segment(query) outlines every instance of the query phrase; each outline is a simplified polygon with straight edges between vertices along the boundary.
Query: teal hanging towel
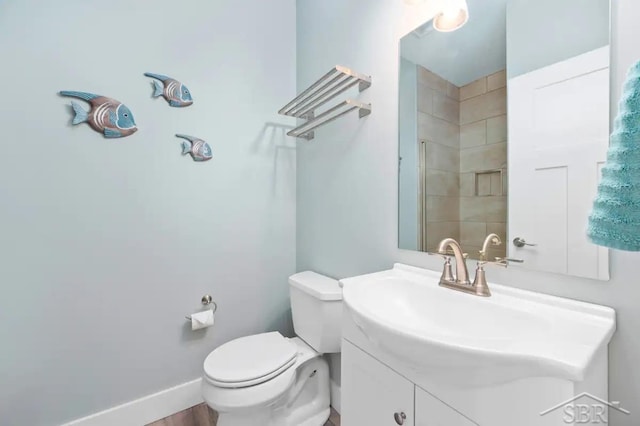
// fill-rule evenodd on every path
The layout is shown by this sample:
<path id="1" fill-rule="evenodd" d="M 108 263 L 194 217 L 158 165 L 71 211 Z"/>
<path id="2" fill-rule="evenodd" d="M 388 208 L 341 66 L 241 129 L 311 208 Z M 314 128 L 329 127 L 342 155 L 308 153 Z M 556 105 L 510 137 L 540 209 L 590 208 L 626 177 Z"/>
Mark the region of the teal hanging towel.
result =
<path id="1" fill-rule="evenodd" d="M 623 94 L 619 104 L 619 111 L 615 120 L 606 162 L 602 172 L 602 177 L 592 211 L 590 215 L 587 233 L 591 241 L 599 245 L 627 251 L 640 251 L 640 60 L 629 69 L 623 89 Z"/>

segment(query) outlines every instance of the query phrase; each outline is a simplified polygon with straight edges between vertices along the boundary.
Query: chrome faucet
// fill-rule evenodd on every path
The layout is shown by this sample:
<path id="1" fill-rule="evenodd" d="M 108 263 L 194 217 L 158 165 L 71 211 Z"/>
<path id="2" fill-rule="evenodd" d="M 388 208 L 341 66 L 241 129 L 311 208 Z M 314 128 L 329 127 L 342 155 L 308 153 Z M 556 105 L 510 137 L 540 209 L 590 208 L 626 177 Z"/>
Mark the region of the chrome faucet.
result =
<path id="1" fill-rule="evenodd" d="M 439 243 L 438 249 L 438 253 L 445 256 L 448 252 L 447 247 L 451 248 L 456 260 L 456 276 L 454 279 L 451 269 L 450 257 L 446 257 L 443 273 L 440 280 L 440 286 L 488 298 L 491 294 L 485 276 L 484 266 L 487 262 L 486 258 L 488 249 L 490 244 L 497 245 L 502 243 L 498 235 L 492 233 L 486 237 L 480 252 L 480 260 L 477 264 L 476 274 L 473 283 L 469 282 L 469 277 L 464 255 L 459 243 L 455 240 L 451 238 L 446 238 Z M 506 266 L 506 262 L 502 265 L 499 260 L 496 264 L 501 264 L 501 266 Z"/>
<path id="2" fill-rule="evenodd" d="M 491 233 L 485 239 L 480 252 L 480 259 L 477 263 L 477 267 L 475 277 L 473 283 L 470 283 L 465 260 L 467 255 L 462 253 L 462 249 L 457 241 L 451 238 L 447 238 L 441 241 L 438 246 L 438 253 L 445 257 L 444 269 L 440 281 L 440 286 L 488 298 L 491 294 L 487 283 L 484 269 L 484 265 L 489 264 L 503 267 L 507 267 L 510 262 L 524 263 L 521 259 L 495 258 L 495 261 L 487 261 L 487 255 L 490 245 L 498 246 L 503 243 L 497 234 Z M 453 275 L 449 255 L 449 246 L 456 260 L 456 276 Z"/>
<path id="3" fill-rule="evenodd" d="M 437 250 L 439 254 L 447 256 L 448 252 L 447 248 L 451 248 L 455 257 L 456 265 L 456 272 L 455 279 L 451 271 L 451 266 L 449 257 L 446 257 L 445 266 L 440 282 L 440 285 L 445 286 L 470 286 L 468 271 L 465 259 L 465 254 L 463 254 L 460 244 L 454 238 L 445 238 L 439 244 Z"/>

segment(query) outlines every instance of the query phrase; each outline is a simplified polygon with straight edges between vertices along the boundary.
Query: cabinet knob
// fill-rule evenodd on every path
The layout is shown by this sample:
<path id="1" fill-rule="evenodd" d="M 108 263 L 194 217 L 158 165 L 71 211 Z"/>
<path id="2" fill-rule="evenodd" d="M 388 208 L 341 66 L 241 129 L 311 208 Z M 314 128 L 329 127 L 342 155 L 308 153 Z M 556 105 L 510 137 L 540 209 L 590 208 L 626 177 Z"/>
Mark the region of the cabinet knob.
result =
<path id="1" fill-rule="evenodd" d="M 399 412 L 401 413 L 394 413 L 394 418 L 397 424 L 399 425 L 403 425 L 406 419 L 406 414 L 403 412 Z"/>

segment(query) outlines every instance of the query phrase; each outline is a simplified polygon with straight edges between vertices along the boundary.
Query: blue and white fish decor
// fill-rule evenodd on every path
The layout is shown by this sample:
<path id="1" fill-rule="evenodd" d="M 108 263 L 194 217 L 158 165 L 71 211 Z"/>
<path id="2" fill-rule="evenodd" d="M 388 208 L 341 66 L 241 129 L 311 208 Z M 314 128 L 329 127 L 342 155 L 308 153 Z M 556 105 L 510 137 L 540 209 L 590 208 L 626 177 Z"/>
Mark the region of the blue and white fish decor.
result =
<path id="1" fill-rule="evenodd" d="M 208 143 L 198 138 L 191 136 L 180 134 L 176 134 L 176 137 L 182 138 L 187 140 L 182 142 L 182 155 L 190 154 L 195 162 L 202 162 L 210 160 L 212 157 L 212 152 L 211 148 Z"/>
<path id="2" fill-rule="evenodd" d="M 103 96 L 84 92 L 72 91 L 60 91 L 60 95 L 82 99 L 88 102 L 91 106 L 89 111 L 85 110 L 81 105 L 71 100 L 71 104 L 75 113 L 72 124 L 75 125 L 86 122 L 96 131 L 103 134 L 107 138 L 117 138 L 131 135 L 138 130 L 133 116 L 129 108 L 120 102 L 116 100 Z"/>
<path id="3" fill-rule="evenodd" d="M 153 81 L 154 87 L 153 97 L 158 97 L 163 96 L 171 107 L 185 107 L 194 103 L 190 91 L 186 86 L 174 79 L 167 76 L 151 73 L 146 73 L 143 75 L 156 79 Z"/>

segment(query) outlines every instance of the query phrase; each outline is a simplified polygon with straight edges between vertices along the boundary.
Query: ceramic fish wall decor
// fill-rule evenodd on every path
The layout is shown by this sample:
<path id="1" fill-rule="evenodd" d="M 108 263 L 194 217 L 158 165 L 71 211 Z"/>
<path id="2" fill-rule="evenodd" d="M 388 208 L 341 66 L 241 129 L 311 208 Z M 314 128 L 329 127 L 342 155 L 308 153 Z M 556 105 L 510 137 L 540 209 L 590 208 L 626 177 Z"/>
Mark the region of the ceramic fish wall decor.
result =
<path id="1" fill-rule="evenodd" d="M 116 100 L 103 96 L 84 92 L 72 91 L 60 91 L 59 95 L 78 98 L 87 101 L 91 106 L 89 111 L 85 110 L 81 105 L 71 100 L 71 104 L 75 113 L 72 123 L 75 125 L 86 122 L 96 131 L 103 134 L 107 138 L 117 138 L 131 135 L 138 130 L 133 116 L 129 108 L 120 102 Z"/>
<path id="2" fill-rule="evenodd" d="M 146 73 L 143 75 L 156 79 L 153 81 L 154 87 L 153 97 L 158 97 L 163 96 L 171 107 L 185 107 L 192 104 L 193 100 L 190 92 L 186 86 L 174 79 L 166 76 L 152 73 Z"/>
<path id="3" fill-rule="evenodd" d="M 202 162 L 210 160 L 212 157 L 212 152 L 211 148 L 208 143 L 198 138 L 191 136 L 180 134 L 176 134 L 176 137 L 182 138 L 186 140 L 182 142 L 182 155 L 190 154 L 195 162 Z"/>

